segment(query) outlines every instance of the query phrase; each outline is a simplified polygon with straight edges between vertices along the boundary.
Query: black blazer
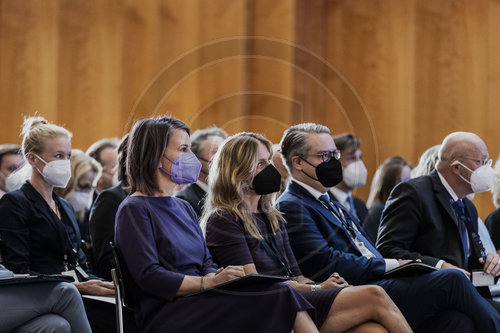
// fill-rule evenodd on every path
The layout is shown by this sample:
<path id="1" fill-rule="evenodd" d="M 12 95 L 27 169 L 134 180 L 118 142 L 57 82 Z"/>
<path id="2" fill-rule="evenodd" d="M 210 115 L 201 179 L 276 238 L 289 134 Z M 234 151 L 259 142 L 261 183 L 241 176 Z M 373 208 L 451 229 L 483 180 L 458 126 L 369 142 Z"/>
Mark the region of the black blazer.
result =
<path id="1" fill-rule="evenodd" d="M 199 219 L 202 214 L 205 201 L 206 192 L 202 189 L 195 182 L 186 186 L 181 190 L 175 196 L 184 200 L 188 202 L 193 208 Z"/>
<path id="2" fill-rule="evenodd" d="M 377 246 L 380 252 L 386 257 L 402 259 L 421 259 L 424 263 L 435 266 L 440 259 L 462 268 L 466 266 L 459 232 L 455 219 L 455 214 L 449 200 L 449 194 L 441 182 L 438 174 L 435 170 L 431 175 L 419 177 L 399 184 L 393 189 L 383 212 L 377 242 Z M 464 198 L 465 206 L 477 231 L 477 212 L 471 201 Z M 469 268 L 480 268 L 479 262 L 475 259 L 469 261 Z M 479 258 L 478 254 L 474 253 L 474 248 L 470 245 L 472 257 Z"/>
<path id="3" fill-rule="evenodd" d="M 500 209 L 498 209 L 489 214 L 485 221 L 486 226 L 491 236 L 491 238 L 497 250 L 500 249 Z"/>
<path id="4" fill-rule="evenodd" d="M 89 228 L 92 241 L 92 249 L 94 260 L 94 273 L 101 277 L 111 280 L 111 269 L 116 267 L 112 251 L 109 242 L 114 242 L 115 215 L 121 202 L 127 197 L 127 193 L 122 187 L 121 183 L 118 185 L 101 192 L 94 203 L 91 210 Z"/>
<path id="5" fill-rule="evenodd" d="M 357 216 L 360 222 L 363 222 L 366 217 L 368 213 L 368 210 L 366 205 L 364 201 L 359 198 L 355 196 L 353 196 L 353 200 L 354 206 L 356 210 L 357 214 Z"/>
<path id="6" fill-rule="evenodd" d="M 5 194 L 0 201 L 0 232 L 2 240 L 1 246 L 5 266 L 16 273 L 45 274 L 54 274 L 64 271 L 64 254 L 68 255 L 70 263 L 74 262 L 75 255 L 71 254 L 69 248 L 74 248 L 77 252 L 77 259 L 82 267 L 86 268 L 86 258 L 80 247 L 80 231 L 72 207 L 68 202 L 53 193 L 53 198 L 57 203 L 63 219 L 60 221 L 42 197 L 28 181 L 19 189 Z M 67 223 L 68 228 L 71 228 L 71 234 L 68 233 L 63 223 Z"/>

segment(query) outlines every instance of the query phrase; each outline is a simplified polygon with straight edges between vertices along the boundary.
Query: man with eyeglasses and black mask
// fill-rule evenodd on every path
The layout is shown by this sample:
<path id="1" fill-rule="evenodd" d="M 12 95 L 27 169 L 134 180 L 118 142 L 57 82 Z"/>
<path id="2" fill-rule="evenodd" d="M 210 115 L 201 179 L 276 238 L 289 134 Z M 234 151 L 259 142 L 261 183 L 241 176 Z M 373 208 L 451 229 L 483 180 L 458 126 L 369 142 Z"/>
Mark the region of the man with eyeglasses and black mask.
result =
<path id="1" fill-rule="evenodd" d="M 363 222 L 368 212 L 365 202 L 352 194 L 353 190 L 366 184 L 368 173 L 362 159 L 362 153 L 360 149 L 361 140 L 353 135 L 348 133 L 338 135 L 334 135 L 333 139 L 337 148 L 341 153 L 340 161 L 343 171 L 343 177 L 341 182 L 330 189 L 330 194 L 353 215 Z"/>
<path id="2" fill-rule="evenodd" d="M 483 140 L 475 134 L 464 132 L 454 132 L 447 136 L 440 147 L 436 169 L 429 175 L 416 178 L 396 186 L 387 201 L 381 220 L 377 243 L 377 247 L 383 255 L 409 259 L 418 259 L 427 264 L 441 269 L 450 268 L 458 270 L 468 277 L 477 285 L 486 283 L 476 283 L 479 277 L 482 281 L 489 280 L 492 285 L 494 277 L 500 275 L 500 256 L 496 253 L 486 253 L 478 231 L 478 213 L 469 198 L 472 194 L 490 190 L 494 181 L 495 173 L 491 166 L 487 147 Z M 499 304 L 494 304 L 496 308 L 500 310 Z"/>
<path id="3" fill-rule="evenodd" d="M 205 201 L 205 197 L 208 189 L 208 174 L 210 166 L 210 161 L 215 154 L 222 143 L 227 137 L 227 133 L 223 130 L 215 126 L 204 129 L 196 130 L 191 136 L 191 150 L 196 156 L 202 165 L 197 182 L 187 185 L 174 196 L 186 200 L 193 208 L 199 219 L 202 214 Z"/>
<path id="4" fill-rule="evenodd" d="M 291 183 L 278 201 L 278 208 L 283 214 L 291 246 L 301 270 L 305 276 L 315 281 L 320 281 L 337 272 L 351 285 L 373 284 L 381 286 L 398 306 L 414 331 L 421 332 L 500 332 L 500 316 L 490 304 L 478 293 L 464 274 L 456 270 L 439 270 L 424 274 L 394 278 L 386 278 L 386 272 L 408 262 L 399 258 L 386 260 L 368 239 L 357 218 L 350 214 L 344 207 L 330 199 L 327 191 L 342 180 L 342 167 L 339 161 L 340 155 L 327 127 L 311 123 L 295 125 L 286 130 L 281 142 L 281 153 L 292 178 Z"/>

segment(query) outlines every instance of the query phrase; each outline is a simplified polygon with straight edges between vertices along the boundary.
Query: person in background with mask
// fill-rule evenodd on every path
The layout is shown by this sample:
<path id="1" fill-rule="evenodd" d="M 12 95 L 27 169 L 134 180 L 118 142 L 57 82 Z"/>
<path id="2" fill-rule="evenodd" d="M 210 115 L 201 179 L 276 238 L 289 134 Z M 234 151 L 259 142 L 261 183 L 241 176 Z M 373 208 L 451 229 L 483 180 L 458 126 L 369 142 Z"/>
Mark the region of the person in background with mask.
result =
<path id="1" fill-rule="evenodd" d="M 207 183 L 211 159 L 217 151 L 219 147 L 227 137 L 227 133 L 218 127 L 212 127 L 195 131 L 191 137 L 191 149 L 201 163 L 202 167 L 197 181 L 184 187 L 184 188 L 175 195 L 177 197 L 186 200 L 193 208 L 199 219 L 202 214 L 204 206 L 206 193 L 207 193 L 208 187 Z"/>
<path id="2" fill-rule="evenodd" d="M 286 227 L 291 247 L 303 274 L 312 280 L 322 281 L 337 271 L 350 285 L 374 284 L 383 288 L 402 312 L 412 329 L 418 332 L 465 332 L 500 332 L 500 316 L 490 304 L 480 295 L 462 272 L 452 269 L 435 271 L 424 274 L 394 278 L 386 277 L 386 272 L 408 262 L 397 257 L 383 257 L 367 238 L 358 220 L 341 205 L 329 198 L 328 190 L 342 180 L 342 167 L 339 161 L 340 157 L 328 128 L 318 124 L 305 123 L 293 126 L 286 130 L 281 141 L 281 152 L 292 179 L 287 189 L 278 200 L 278 207 L 286 221 Z"/>
<path id="3" fill-rule="evenodd" d="M 18 169 L 24 164 L 24 160 L 21 153 L 21 145 L 11 144 L 4 144 L 0 146 L 0 198 L 8 191 L 6 185 L 6 180 L 9 175 Z"/>
<path id="4" fill-rule="evenodd" d="M 87 275 L 87 264 L 85 255 L 81 247 L 81 235 L 71 205 L 54 193 L 54 188 L 65 188 L 71 176 L 71 133 L 64 128 L 47 122 L 43 117 L 31 117 L 24 120 L 22 135 L 23 134 L 22 151 L 28 165 L 32 170 L 31 178 L 22 185 L 20 189 L 5 194 L 0 201 L 0 234 L 2 235 L 1 250 L 5 267 L 17 274 L 56 274 L 63 273 L 77 278 L 79 282 L 73 283 L 81 293 L 99 296 L 114 296 L 114 285 Z M 84 299 L 86 310 L 93 332 L 108 332 L 115 331 L 114 308 L 111 304 Z"/>
<path id="5" fill-rule="evenodd" d="M 423 176 L 398 184 L 391 193 L 383 213 L 376 246 L 383 255 L 414 260 L 419 259 L 424 263 L 441 269 L 450 268 L 459 270 L 469 277 L 471 269 L 479 269 L 494 276 L 500 276 L 500 256 L 496 253 L 486 253 L 478 233 L 478 215 L 473 203 L 466 197 L 471 194 L 490 190 L 494 181 L 495 173 L 491 166 L 487 146 L 480 137 L 473 133 L 461 132 L 453 132 L 446 137 L 440 147 L 436 169 L 429 176 Z"/>
<path id="6" fill-rule="evenodd" d="M 80 230 L 81 238 L 87 243 L 89 247 L 91 242 L 89 230 L 89 214 L 92 196 L 95 188 L 96 181 L 99 177 L 101 172 L 101 166 L 96 160 L 80 150 L 74 149 L 72 152 L 70 161 L 71 169 L 71 178 L 65 188 L 55 188 L 54 192 L 61 197 L 67 200 L 72 206 L 74 210 Z"/>
<path id="7" fill-rule="evenodd" d="M 386 201 L 395 185 L 402 181 L 407 181 L 410 177 L 411 168 L 405 160 L 398 156 L 394 156 L 387 159 L 379 166 L 373 178 L 369 196 L 367 203 L 367 207 L 369 207 L 368 215 L 363 222 L 363 226 L 370 240 L 374 243 L 376 242 L 380 220 Z"/>
<path id="8" fill-rule="evenodd" d="M 346 133 L 333 136 L 334 141 L 337 148 L 341 154 L 340 161 L 342 168 L 343 179 L 340 183 L 330 189 L 330 192 L 335 200 L 345 207 L 351 214 L 359 219 L 359 221 L 363 222 L 368 212 L 365 202 L 359 198 L 352 195 L 352 191 L 357 188 L 365 185 L 367 180 L 367 170 L 362 160 L 362 153 L 359 148 L 361 143 L 360 139 L 351 134 Z"/>
<path id="9" fill-rule="evenodd" d="M 118 158 L 116 149 L 121 141 L 117 138 L 104 138 L 94 143 L 87 149 L 86 153 L 97 161 L 102 167 L 102 172 L 96 186 L 92 200 L 93 203 L 99 194 L 104 190 L 113 186 L 117 185 L 118 182 L 115 176 L 116 170 L 115 168 L 118 162 Z"/>

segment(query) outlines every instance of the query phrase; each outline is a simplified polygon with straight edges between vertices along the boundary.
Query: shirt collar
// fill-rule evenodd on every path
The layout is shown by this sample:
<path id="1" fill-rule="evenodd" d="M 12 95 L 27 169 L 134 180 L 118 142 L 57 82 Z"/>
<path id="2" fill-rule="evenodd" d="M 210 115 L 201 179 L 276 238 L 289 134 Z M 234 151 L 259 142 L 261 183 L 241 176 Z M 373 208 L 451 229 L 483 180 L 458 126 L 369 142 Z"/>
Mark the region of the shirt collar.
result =
<path id="1" fill-rule="evenodd" d="M 350 194 L 350 192 L 345 192 L 335 187 L 330 188 L 330 192 L 341 204 L 345 206 L 345 204 Z"/>
<path id="2" fill-rule="evenodd" d="M 442 184 L 448 192 L 449 194 L 452 198 L 454 202 L 458 200 L 460 200 L 459 199 L 457 195 L 450 185 L 448 183 L 442 174 L 438 171 L 437 172 L 437 173 L 439 177 Z"/>
<path id="3" fill-rule="evenodd" d="M 205 183 L 199 180 L 197 180 L 196 183 L 203 191 L 208 192 L 208 185 Z"/>
<path id="4" fill-rule="evenodd" d="M 292 181 L 298 184 L 308 191 L 316 200 L 319 200 L 319 197 L 327 193 L 321 193 L 321 192 L 308 185 L 293 178 L 292 177 Z"/>

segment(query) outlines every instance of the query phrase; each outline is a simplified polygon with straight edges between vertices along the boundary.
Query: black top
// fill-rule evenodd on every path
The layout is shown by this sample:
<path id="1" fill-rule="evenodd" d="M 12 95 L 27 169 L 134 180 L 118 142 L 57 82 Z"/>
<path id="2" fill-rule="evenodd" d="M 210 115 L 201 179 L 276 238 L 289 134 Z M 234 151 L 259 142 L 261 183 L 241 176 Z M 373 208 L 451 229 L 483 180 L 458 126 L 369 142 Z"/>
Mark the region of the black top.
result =
<path id="1" fill-rule="evenodd" d="M 500 209 L 498 209 L 489 214 L 485 221 L 486 226 L 489 232 L 496 249 L 500 249 Z"/>
<path id="2" fill-rule="evenodd" d="M 366 217 L 368 213 L 368 210 L 364 201 L 361 199 L 355 196 L 352 196 L 355 209 L 356 209 L 356 213 L 358 218 L 360 222 L 363 222 Z"/>
<path id="3" fill-rule="evenodd" d="M 91 209 L 89 228 L 92 241 L 92 250 L 94 262 L 93 267 L 95 274 L 111 281 L 111 269 L 116 267 L 109 243 L 114 241 L 115 217 L 117 211 L 120 204 L 127 196 L 127 192 L 122 187 L 122 183 L 103 191 L 99 194 Z"/>
<path id="4" fill-rule="evenodd" d="M 199 219 L 202 214 L 205 202 L 205 198 L 206 192 L 200 187 L 195 183 L 193 183 L 186 186 L 181 190 L 175 196 L 184 200 L 188 202 L 193 208 L 198 218 Z"/>
<path id="5" fill-rule="evenodd" d="M 72 206 L 65 200 L 53 193 L 53 198 L 57 205 L 61 215 L 60 220 L 36 189 L 27 181 L 21 188 L 12 192 L 5 194 L 0 201 L 0 231 L 2 240 L 1 248 L 5 266 L 16 273 L 45 274 L 55 274 L 64 271 L 64 256 L 67 255 L 70 265 L 74 263 L 75 256 L 77 257 L 79 264 L 86 269 L 86 257 L 80 247 L 81 237 Z M 73 247 L 76 251 L 76 255 L 70 252 Z"/>
<path id="6" fill-rule="evenodd" d="M 365 230 L 371 242 L 375 244 L 377 239 L 378 231 L 380 224 L 382 214 L 385 204 L 380 202 L 376 202 L 371 206 L 365 219 L 362 221 L 364 230 Z"/>

